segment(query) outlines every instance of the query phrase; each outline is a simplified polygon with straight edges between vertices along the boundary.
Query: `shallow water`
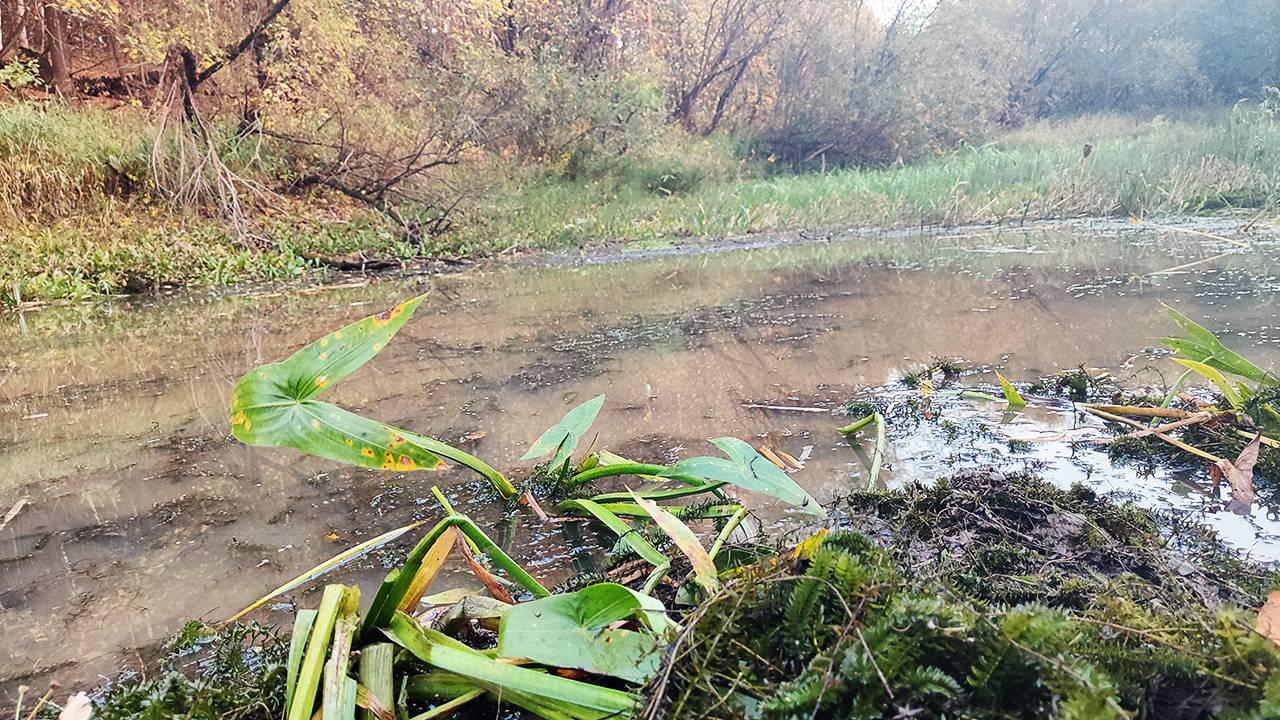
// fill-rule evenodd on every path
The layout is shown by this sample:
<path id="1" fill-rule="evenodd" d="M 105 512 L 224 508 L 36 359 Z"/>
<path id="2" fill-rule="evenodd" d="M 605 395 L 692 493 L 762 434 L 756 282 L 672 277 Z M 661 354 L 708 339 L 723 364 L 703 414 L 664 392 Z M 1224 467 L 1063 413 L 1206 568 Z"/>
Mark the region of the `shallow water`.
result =
<path id="1" fill-rule="evenodd" d="M 1110 370 L 1127 385 L 1157 385 L 1173 368 L 1154 347 L 1172 327 L 1159 310 L 1162 301 L 1202 320 L 1234 348 L 1269 367 L 1280 357 L 1280 268 L 1273 234 L 1240 235 L 1248 250 L 1189 234 L 1120 224 L 1049 225 L 996 233 L 858 234 L 817 242 L 756 241 L 735 247 L 662 248 L 561 258 L 546 264 L 508 263 L 451 275 L 380 280 L 366 286 L 53 308 L 0 320 L 0 512 L 24 497 L 29 502 L 0 534 L 0 707 L 10 703 L 18 683 L 82 685 L 137 665 L 187 618 L 220 620 L 283 581 L 347 546 L 410 521 L 441 515 L 428 489 L 436 483 L 547 585 L 589 568 L 610 540 L 579 523 L 543 527 L 531 516 L 505 513 L 464 470 L 399 475 L 350 470 L 286 450 L 247 448 L 228 438 L 227 406 L 234 379 L 255 364 L 279 358 L 320 334 L 430 288 L 432 295 L 392 345 L 330 396 L 356 411 L 439 436 L 518 474 L 522 450 L 573 404 L 603 391 L 609 398 L 596 426 L 600 445 L 637 459 L 663 460 L 711 452 L 705 438 L 731 434 L 809 459 L 795 479 L 823 501 L 864 483 L 866 446 L 851 449 L 833 429 L 847 420 L 829 413 L 865 387 L 885 385 L 934 356 L 953 356 L 1024 381 L 1081 364 Z M 895 425 L 884 480 L 937 477 L 960 465 L 988 462 L 997 450 L 1006 466 L 1033 465 L 1057 483 L 1083 482 L 1129 494 L 1146 505 L 1194 510 L 1240 549 L 1269 560 L 1280 556 L 1280 526 L 1261 504 L 1248 519 L 1220 511 L 1221 501 L 1176 478 L 1112 467 L 1100 451 L 1070 449 L 1067 440 L 1097 432 L 1066 403 L 1037 404 L 1009 419 L 1001 406 L 941 393 L 934 400 L 943 416 L 977 420 L 992 430 L 981 442 L 942 450 L 936 425 Z M 372 589 L 402 544 L 375 553 L 332 576 Z M 765 526 L 782 520 L 785 512 L 748 497 Z M 1174 274 L 1150 274 L 1227 252 L 1234 253 Z M 822 412 L 766 410 L 751 405 L 805 406 Z M 460 568 L 437 586 L 472 582 Z M 1228 233 L 1232 224 L 1201 223 L 1198 229 Z M 966 385 L 992 381 L 986 373 L 965 377 Z M 262 613 L 268 621 L 288 618 L 282 609 Z M 1008 453 L 1008 439 L 1035 441 Z"/>

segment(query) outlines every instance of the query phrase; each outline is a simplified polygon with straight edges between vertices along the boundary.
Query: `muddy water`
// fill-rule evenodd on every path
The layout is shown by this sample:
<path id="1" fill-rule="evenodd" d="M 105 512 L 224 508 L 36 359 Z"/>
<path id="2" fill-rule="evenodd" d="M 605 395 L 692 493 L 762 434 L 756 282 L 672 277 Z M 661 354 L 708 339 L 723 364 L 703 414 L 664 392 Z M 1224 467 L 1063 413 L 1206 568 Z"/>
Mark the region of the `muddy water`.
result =
<path id="1" fill-rule="evenodd" d="M 672 248 L 499 266 L 453 275 L 388 280 L 351 288 L 50 309 L 0 321 L 0 511 L 25 497 L 28 503 L 0 533 L 0 707 L 9 704 L 18 684 L 86 684 L 137 665 L 187 618 L 222 619 L 277 584 L 345 547 L 415 519 L 440 516 L 428 489 L 436 483 L 547 585 L 588 569 L 608 541 L 580 523 L 547 527 L 486 500 L 472 476 L 458 470 L 400 475 L 355 471 L 283 450 L 246 448 L 229 439 L 226 407 L 233 382 L 248 367 L 280 357 L 327 330 L 429 289 L 433 295 L 390 347 L 331 394 L 336 402 L 384 420 L 437 435 L 518 474 L 517 456 L 568 407 L 601 392 L 609 396 L 597 426 L 601 444 L 638 460 L 666 460 L 711 451 L 704 439 L 729 433 L 809 458 L 796 479 L 822 500 L 865 482 L 865 449 L 842 444 L 830 412 L 778 411 L 750 405 L 835 409 L 864 387 L 884 385 L 933 356 L 951 356 L 1025 380 L 1081 364 L 1108 369 L 1129 384 L 1156 385 L 1172 370 L 1152 347 L 1170 328 L 1158 308 L 1168 302 L 1222 332 L 1226 342 L 1268 366 L 1280 356 L 1279 281 L 1275 238 L 1264 233 L 1242 236 L 1249 250 L 1192 235 L 1115 225 L 1037 227 L 994 234 L 858 235 L 826 241 L 684 251 Z M 1088 424 L 1068 407 L 1045 404 L 1010 420 L 997 407 L 940 395 L 939 410 L 989 422 L 998 435 L 985 446 L 942 453 L 929 428 L 895 427 L 885 479 L 939 476 L 958 464 L 990 461 L 1036 466 L 1059 482 L 1081 481 L 1128 493 L 1149 505 L 1194 509 L 1239 547 L 1265 558 L 1280 556 L 1280 531 L 1263 506 L 1249 519 L 1217 512 L 1220 502 L 1175 479 L 1110 466 L 1101 452 L 1069 450 L 1064 438 Z M 364 558 L 333 576 L 371 589 L 400 549 L 393 546 Z M 748 497 L 766 526 L 785 513 Z M 1175 274 L 1149 274 L 1227 252 L 1234 253 Z M 1008 438 L 1037 440 L 1011 455 Z M 457 569 L 439 587 L 471 582 Z M 267 621 L 288 618 L 284 607 L 262 614 Z"/>

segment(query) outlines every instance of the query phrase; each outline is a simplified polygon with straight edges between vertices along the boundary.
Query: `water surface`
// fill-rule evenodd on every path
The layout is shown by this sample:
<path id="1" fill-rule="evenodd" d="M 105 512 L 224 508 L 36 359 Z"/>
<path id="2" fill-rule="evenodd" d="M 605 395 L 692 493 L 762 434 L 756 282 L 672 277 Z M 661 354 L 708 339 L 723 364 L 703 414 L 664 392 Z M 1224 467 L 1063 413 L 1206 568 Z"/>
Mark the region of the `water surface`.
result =
<path id="1" fill-rule="evenodd" d="M 283 449 L 246 448 L 229 438 L 227 408 L 234 379 L 256 364 L 280 358 L 323 333 L 428 289 L 432 295 L 391 346 L 329 396 L 355 411 L 436 435 L 519 475 L 523 450 L 568 408 L 600 392 L 609 397 L 598 422 L 599 444 L 636 459 L 663 461 L 712 452 L 706 438 L 732 434 L 809 460 L 795 479 L 824 501 L 865 482 L 865 448 L 850 448 L 832 428 L 847 421 L 828 412 L 869 387 L 885 385 L 937 355 L 1026 380 L 1081 365 L 1108 370 L 1128 385 L 1158 387 L 1174 368 L 1154 347 L 1173 328 L 1160 311 L 1162 301 L 1204 321 L 1235 348 L 1271 368 L 1280 354 L 1276 239 L 1265 232 L 1239 236 L 1248 249 L 1193 234 L 1114 224 L 1069 224 L 990 232 L 857 234 L 816 242 L 750 242 L 734 248 L 663 248 L 497 265 L 451 275 L 381 280 L 355 287 L 66 306 L 0 318 L 0 512 L 24 497 L 30 502 L 0 534 L 0 706 L 7 705 L 19 683 L 84 685 L 138 664 L 187 618 L 222 619 L 281 582 L 349 545 L 415 519 L 440 517 L 428 488 L 438 484 L 547 585 L 589 568 L 609 540 L 578 522 L 550 527 L 489 501 L 471 474 L 458 470 L 401 475 L 352 470 Z M 1094 428 L 1067 404 L 1044 404 L 1007 419 L 999 406 L 939 395 L 938 411 L 988 424 L 994 435 L 966 451 L 943 450 L 935 425 L 894 427 L 885 480 L 932 479 L 968 462 L 1034 466 L 1058 483 L 1083 482 L 1129 494 L 1147 505 L 1195 510 L 1239 549 L 1268 559 L 1280 556 L 1280 527 L 1261 503 L 1250 518 L 1222 513 L 1219 500 L 1176 478 L 1111 467 L 1100 451 L 1071 451 L 1066 439 Z M 403 546 L 389 546 L 333 576 L 372 589 Z M 746 498 L 767 527 L 786 515 L 756 498 Z M 472 583 L 458 568 L 437 587 Z M 1230 253 L 1170 275 L 1156 272 Z M 820 412 L 776 411 L 754 405 L 813 408 Z M 1235 235 L 1230 223 L 1194 226 Z M 1008 453 L 1008 438 L 1036 441 Z M 281 608 L 261 618 L 283 622 L 289 613 Z M 964 379 L 972 385 L 994 377 L 984 372 Z"/>

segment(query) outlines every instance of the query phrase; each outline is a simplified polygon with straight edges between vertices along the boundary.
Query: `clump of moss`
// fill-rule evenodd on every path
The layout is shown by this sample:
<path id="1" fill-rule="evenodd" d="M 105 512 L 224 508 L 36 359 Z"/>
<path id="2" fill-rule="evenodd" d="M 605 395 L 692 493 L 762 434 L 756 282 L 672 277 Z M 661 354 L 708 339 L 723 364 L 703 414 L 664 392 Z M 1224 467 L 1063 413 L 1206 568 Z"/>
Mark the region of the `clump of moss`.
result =
<path id="1" fill-rule="evenodd" d="M 285 691 L 285 666 L 288 648 L 288 640 L 273 630 L 258 624 L 234 624 L 216 632 L 198 622 L 187 624 L 166 646 L 166 655 L 157 674 L 144 678 L 122 678 L 94 699 L 94 720 L 167 720 L 174 718 L 193 720 L 274 720 L 282 716 Z"/>
<path id="2" fill-rule="evenodd" d="M 766 718 L 1125 718 L 1270 717 L 1280 710 L 1280 648 L 1254 631 L 1248 607 L 1256 607 L 1277 576 L 1232 556 L 1202 527 L 1101 499 L 1086 489 L 1060 490 L 1030 477 L 968 471 L 930 488 L 914 485 L 897 492 L 853 495 L 842 525 L 860 530 L 832 533 L 812 555 L 756 568 L 690 614 L 665 671 L 649 689 L 644 717 Z"/>
<path id="3" fill-rule="evenodd" d="M 910 388 L 917 388 L 926 380 L 931 380 L 936 377 L 943 383 L 956 379 L 963 372 L 963 368 L 956 359 L 945 357 L 934 357 L 925 366 L 906 372 L 900 380 L 901 384 Z"/>

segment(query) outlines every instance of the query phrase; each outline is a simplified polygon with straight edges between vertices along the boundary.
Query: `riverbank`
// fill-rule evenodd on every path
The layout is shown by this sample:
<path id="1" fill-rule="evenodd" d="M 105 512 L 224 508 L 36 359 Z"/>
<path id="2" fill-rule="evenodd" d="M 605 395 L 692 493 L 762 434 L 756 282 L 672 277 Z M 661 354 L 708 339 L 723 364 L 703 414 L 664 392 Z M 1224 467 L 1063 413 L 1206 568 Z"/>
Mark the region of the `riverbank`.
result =
<path id="1" fill-rule="evenodd" d="M 908 166 L 787 175 L 764 158 L 739 158 L 725 141 L 676 138 L 665 148 L 576 167 L 515 165 L 478 157 L 458 181 L 463 201 L 443 233 L 412 239 L 377 213 L 326 193 L 268 193 L 246 204 L 246 227 L 234 233 L 225 222 L 178 210 L 148 186 L 148 143 L 142 111 L 46 108 L 20 103 L 0 108 L 0 186 L 8 197 L 0 211 L 0 304 L 151 291 L 166 286 L 214 286 L 305 278 L 326 271 L 392 267 L 426 258 L 469 259 L 522 250 L 570 250 L 612 241 L 642 247 L 676 240 L 798 230 L 819 234 L 837 228 L 969 224 L 1007 225 L 1048 218 L 1229 214 L 1245 221 L 1274 211 L 1280 196 L 1273 169 L 1280 164 L 1280 129 L 1258 110 L 1184 120 L 1101 117 L 1046 124 L 1007 134 L 992 144 L 959 150 Z M 239 148 L 236 168 L 269 190 L 288 174 L 265 148 Z"/>

